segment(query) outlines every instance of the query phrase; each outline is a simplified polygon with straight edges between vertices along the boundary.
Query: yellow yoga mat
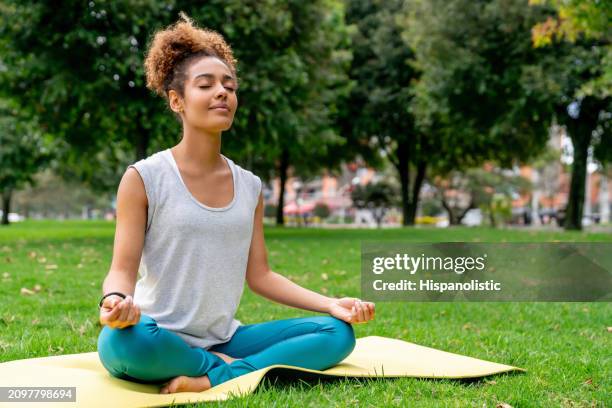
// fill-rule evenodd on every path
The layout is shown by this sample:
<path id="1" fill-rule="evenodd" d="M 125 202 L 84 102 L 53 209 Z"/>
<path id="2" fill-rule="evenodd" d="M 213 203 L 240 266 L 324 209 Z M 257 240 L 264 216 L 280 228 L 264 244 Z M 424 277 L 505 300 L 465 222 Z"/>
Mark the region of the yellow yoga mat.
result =
<path id="1" fill-rule="evenodd" d="M 157 407 L 175 404 L 222 400 L 246 395 L 254 391 L 266 373 L 274 369 L 283 368 L 287 370 L 309 373 L 320 376 L 353 377 L 409 377 L 432 378 L 473 378 L 511 371 L 527 371 L 520 368 L 442 351 L 401 340 L 377 336 L 370 336 L 357 339 L 356 347 L 350 355 L 338 365 L 324 371 L 319 371 L 284 365 L 273 365 L 233 379 L 201 393 L 190 392 L 169 394 L 159 394 L 160 386 L 136 383 L 112 377 L 102 365 L 96 352 L 63 355 L 10 361 L 0 364 L 0 387 L 76 387 L 76 402 L 54 403 L 45 402 L 12 404 L 0 401 L 0 406 L 83 407 Z"/>

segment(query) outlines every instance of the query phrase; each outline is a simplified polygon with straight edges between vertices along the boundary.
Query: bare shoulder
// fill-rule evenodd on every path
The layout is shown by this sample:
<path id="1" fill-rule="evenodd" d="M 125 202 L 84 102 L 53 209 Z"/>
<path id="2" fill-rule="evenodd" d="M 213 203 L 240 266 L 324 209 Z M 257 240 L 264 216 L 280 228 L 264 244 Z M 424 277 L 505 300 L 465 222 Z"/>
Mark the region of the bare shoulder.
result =
<path id="1" fill-rule="evenodd" d="M 117 195 L 117 201 L 122 199 L 127 199 L 130 201 L 134 201 L 139 204 L 147 205 L 147 199 L 144 182 L 139 172 L 133 167 L 129 167 L 123 175 L 119 184 Z"/>

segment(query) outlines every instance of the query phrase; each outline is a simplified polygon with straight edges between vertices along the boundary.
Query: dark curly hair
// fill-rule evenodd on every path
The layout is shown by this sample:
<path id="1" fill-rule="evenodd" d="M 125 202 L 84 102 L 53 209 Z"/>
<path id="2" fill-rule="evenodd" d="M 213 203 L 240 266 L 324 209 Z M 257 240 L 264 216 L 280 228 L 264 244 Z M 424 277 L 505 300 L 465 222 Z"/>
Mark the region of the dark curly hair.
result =
<path id="1" fill-rule="evenodd" d="M 186 73 L 190 63 L 201 56 L 212 56 L 218 58 L 226 64 L 237 80 L 237 61 L 234 57 L 231 47 L 227 44 L 222 35 L 215 31 L 197 27 L 191 18 L 181 11 L 179 20 L 165 29 L 156 31 L 146 53 L 144 63 L 146 78 L 146 87 L 168 100 L 169 89 L 175 90 L 180 96 L 184 98 L 184 85 L 187 78 Z"/>

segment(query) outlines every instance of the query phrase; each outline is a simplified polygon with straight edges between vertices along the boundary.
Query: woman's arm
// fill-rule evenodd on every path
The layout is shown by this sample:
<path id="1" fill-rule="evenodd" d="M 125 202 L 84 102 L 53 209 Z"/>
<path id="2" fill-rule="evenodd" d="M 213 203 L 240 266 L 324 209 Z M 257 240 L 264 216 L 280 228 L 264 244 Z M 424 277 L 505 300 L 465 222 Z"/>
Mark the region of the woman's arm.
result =
<path id="1" fill-rule="evenodd" d="M 118 188 L 117 195 L 117 217 L 112 261 L 110 269 L 102 285 L 103 294 L 114 292 L 119 292 L 126 295 L 125 300 L 115 294 L 105 298 L 100 311 L 100 324 L 114 328 L 123 328 L 138 323 L 141 315 L 140 308 L 133 302 L 133 298 L 140 260 L 142 255 L 147 217 L 147 208 L 148 204 L 144 184 L 138 172 L 133 168 L 128 168 L 124 174 Z"/>
<path id="2" fill-rule="evenodd" d="M 302 287 L 270 269 L 268 263 L 263 230 L 263 196 L 260 195 L 258 205 L 255 212 L 253 235 L 249 255 L 246 277 L 249 288 L 256 293 L 271 300 L 293 307 L 318 312 L 329 313 L 344 320 L 355 323 L 367 321 L 374 317 L 374 304 L 370 302 L 362 302 L 354 298 L 348 298 L 338 299 L 325 296 Z"/>

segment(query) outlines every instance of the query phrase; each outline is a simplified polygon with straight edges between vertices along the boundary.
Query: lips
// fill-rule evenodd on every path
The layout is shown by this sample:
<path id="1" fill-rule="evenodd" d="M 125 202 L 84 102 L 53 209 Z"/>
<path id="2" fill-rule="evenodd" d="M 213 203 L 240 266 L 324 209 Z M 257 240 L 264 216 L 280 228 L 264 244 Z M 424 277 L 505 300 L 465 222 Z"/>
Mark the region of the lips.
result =
<path id="1" fill-rule="evenodd" d="M 212 106 L 211 107 L 210 109 L 214 110 L 229 111 L 229 106 L 225 104 L 221 104 Z"/>

